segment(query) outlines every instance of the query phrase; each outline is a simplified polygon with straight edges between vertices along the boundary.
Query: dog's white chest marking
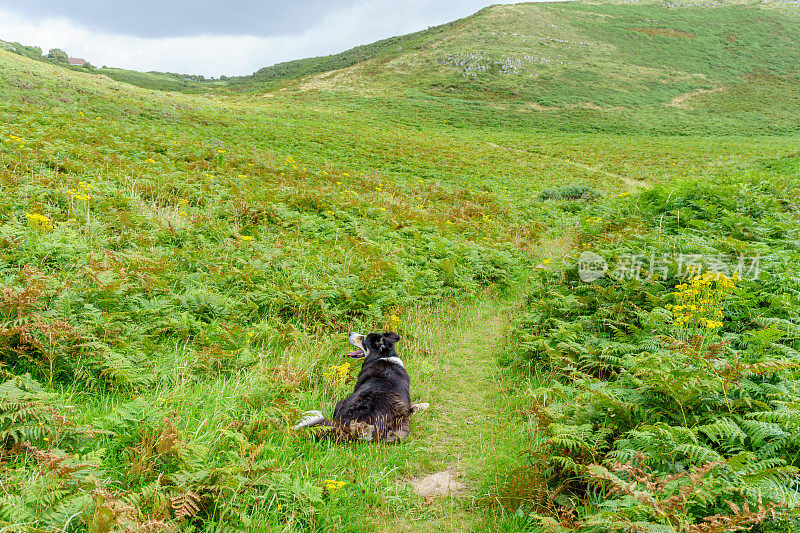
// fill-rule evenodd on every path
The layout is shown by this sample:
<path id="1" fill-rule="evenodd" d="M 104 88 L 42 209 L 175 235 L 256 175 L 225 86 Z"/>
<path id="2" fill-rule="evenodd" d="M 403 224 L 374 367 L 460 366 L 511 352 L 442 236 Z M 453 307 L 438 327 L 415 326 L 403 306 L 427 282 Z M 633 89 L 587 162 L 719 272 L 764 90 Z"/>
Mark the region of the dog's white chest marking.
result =
<path id="1" fill-rule="evenodd" d="M 404 368 L 404 364 L 402 360 L 398 357 L 396 356 L 395 356 L 387 358 L 383 359 L 383 360 L 400 366 Z"/>

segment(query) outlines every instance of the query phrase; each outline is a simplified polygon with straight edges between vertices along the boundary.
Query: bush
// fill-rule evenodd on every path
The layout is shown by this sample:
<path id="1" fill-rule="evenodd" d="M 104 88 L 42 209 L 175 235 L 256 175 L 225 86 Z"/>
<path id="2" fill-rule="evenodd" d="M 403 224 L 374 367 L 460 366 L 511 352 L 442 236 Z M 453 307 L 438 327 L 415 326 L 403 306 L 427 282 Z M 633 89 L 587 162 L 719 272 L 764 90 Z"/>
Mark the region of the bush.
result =
<path id="1" fill-rule="evenodd" d="M 598 198 L 602 195 L 592 187 L 584 185 L 571 185 L 557 189 L 551 189 L 545 190 L 540 193 L 540 200 L 559 200 L 574 201 L 581 200 L 589 202 Z"/>
<path id="2" fill-rule="evenodd" d="M 529 466 L 512 474 L 509 487 L 519 486 L 518 478 L 539 490 L 506 493 L 507 501 L 524 501 L 543 523 L 555 528 L 594 527 L 617 529 L 635 524 L 661 524 L 684 531 L 719 531 L 769 521 L 775 525 L 796 514 L 800 447 L 796 429 L 799 425 L 800 355 L 800 271 L 796 257 L 796 203 L 776 200 L 780 185 L 742 183 L 729 185 L 687 183 L 669 191 L 659 187 L 631 199 L 615 199 L 597 207 L 598 216 L 587 219 L 583 241 L 612 263 L 610 273 L 592 284 L 580 281 L 577 262 L 541 272 L 513 335 L 514 350 L 505 357 L 523 371 L 553 376 L 554 384 L 533 390 L 529 415 L 533 425 Z M 717 263 L 698 260 L 693 269 L 682 269 L 676 260 L 676 251 L 689 257 L 722 258 L 734 251 L 756 255 L 767 242 L 772 255 L 758 279 L 741 279 L 738 274 L 716 272 Z M 613 267 L 630 253 L 641 253 L 641 263 L 621 271 Z M 623 227 L 597 225 L 604 219 L 626 220 Z M 686 280 L 675 279 L 682 271 Z"/>

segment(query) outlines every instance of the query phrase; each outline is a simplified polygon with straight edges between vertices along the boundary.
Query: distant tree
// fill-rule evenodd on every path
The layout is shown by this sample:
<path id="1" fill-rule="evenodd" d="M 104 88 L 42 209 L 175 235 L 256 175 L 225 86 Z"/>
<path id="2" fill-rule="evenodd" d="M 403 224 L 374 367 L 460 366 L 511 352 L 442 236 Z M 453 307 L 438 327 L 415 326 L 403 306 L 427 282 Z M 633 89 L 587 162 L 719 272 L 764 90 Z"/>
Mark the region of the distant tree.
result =
<path id="1" fill-rule="evenodd" d="M 64 63 L 68 63 L 68 56 L 66 52 L 58 48 L 54 48 L 49 50 L 47 57 L 53 60 Z"/>
<path id="2" fill-rule="evenodd" d="M 23 46 L 21 47 L 28 53 L 24 54 L 29 57 L 38 58 L 42 57 L 42 51 L 40 47 L 34 46 Z"/>
<path id="3" fill-rule="evenodd" d="M 37 60 L 42 60 L 42 52 L 41 48 L 33 46 L 26 46 L 17 42 L 9 43 L 11 42 L 0 41 L 0 46 L 17 54 Z"/>

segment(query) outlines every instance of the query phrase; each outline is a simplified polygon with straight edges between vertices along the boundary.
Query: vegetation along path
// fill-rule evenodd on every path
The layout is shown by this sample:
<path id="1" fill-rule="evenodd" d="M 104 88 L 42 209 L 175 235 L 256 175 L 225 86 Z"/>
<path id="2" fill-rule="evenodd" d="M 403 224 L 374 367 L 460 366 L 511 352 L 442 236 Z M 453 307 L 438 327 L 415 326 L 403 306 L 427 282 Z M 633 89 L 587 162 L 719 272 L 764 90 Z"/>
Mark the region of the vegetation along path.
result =
<path id="1" fill-rule="evenodd" d="M 484 497 L 496 483 L 506 455 L 519 448 L 507 441 L 516 437 L 509 429 L 510 398 L 504 392 L 497 356 L 508 321 L 511 301 L 493 297 L 483 297 L 471 302 L 456 302 L 433 310 L 421 309 L 407 324 L 407 342 L 401 352 L 411 375 L 413 401 L 430 403 L 430 408 L 413 419 L 415 447 L 419 450 L 406 471 L 414 473 L 412 479 L 399 479 L 398 484 L 409 483 L 415 494 L 415 504 L 399 521 L 379 516 L 378 521 L 389 531 L 463 531 L 484 528 L 490 506 Z"/>

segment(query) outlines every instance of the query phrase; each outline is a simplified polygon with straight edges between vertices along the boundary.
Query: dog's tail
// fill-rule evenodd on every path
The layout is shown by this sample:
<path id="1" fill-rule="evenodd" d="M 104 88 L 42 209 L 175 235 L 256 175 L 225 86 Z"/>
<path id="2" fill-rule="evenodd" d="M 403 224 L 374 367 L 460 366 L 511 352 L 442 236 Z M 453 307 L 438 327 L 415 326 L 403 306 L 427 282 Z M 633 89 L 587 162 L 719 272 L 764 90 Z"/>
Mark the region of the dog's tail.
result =
<path id="1" fill-rule="evenodd" d="M 300 421 L 294 427 L 295 430 L 310 427 L 318 427 L 323 426 L 332 427 L 333 425 L 331 421 L 325 418 L 325 417 L 321 411 L 306 411 L 303 415 Z"/>

